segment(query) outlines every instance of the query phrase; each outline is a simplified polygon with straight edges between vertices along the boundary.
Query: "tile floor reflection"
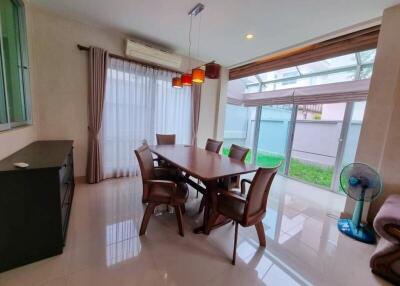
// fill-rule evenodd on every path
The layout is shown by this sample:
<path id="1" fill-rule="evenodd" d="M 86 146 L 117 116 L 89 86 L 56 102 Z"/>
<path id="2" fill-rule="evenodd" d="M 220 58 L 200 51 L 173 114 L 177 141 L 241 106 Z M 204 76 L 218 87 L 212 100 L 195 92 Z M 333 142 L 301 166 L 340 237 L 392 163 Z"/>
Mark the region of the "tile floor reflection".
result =
<path id="1" fill-rule="evenodd" d="M 353 241 L 338 232 L 335 219 L 343 208 L 345 197 L 279 176 L 273 184 L 268 203 L 267 215 L 263 221 L 267 238 L 267 248 L 259 248 L 255 228 L 239 228 L 238 252 L 237 265 L 233 267 L 230 262 L 232 252 L 234 228 L 230 223 L 207 236 L 194 234 L 191 230 L 201 223 L 201 215 L 196 214 L 200 200 L 192 189 L 184 217 L 185 237 L 179 237 L 175 215 L 167 213 L 151 217 L 146 236 L 138 238 L 138 230 L 142 218 L 144 207 L 141 203 L 141 182 L 139 178 L 132 178 L 109 180 L 96 185 L 77 184 L 66 245 L 63 254 L 0 274 L 0 286 L 19 285 L 40 286 L 121 285 L 286 285 L 389 285 L 370 273 L 369 258 L 375 247 Z"/>
<path id="2" fill-rule="evenodd" d="M 140 239 L 138 239 L 138 233 L 136 225 L 132 219 L 112 224 L 106 226 L 106 262 L 107 266 L 114 265 L 130 259 L 138 255 L 141 249 Z"/>

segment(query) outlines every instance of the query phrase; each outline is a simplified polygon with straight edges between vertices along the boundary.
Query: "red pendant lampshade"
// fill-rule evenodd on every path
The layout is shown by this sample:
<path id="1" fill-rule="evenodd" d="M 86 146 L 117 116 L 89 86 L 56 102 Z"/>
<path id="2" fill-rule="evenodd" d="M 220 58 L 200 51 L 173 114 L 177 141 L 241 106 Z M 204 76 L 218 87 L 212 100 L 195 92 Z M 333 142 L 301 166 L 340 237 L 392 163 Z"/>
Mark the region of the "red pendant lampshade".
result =
<path id="1" fill-rule="evenodd" d="M 196 68 L 192 70 L 192 82 L 201 84 L 202 83 L 204 82 L 205 78 L 205 72 L 204 70 L 199 68 Z"/>
<path id="2" fill-rule="evenodd" d="M 210 63 L 206 64 L 206 68 L 205 73 L 206 77 L 212 79 L 218 79 L 220 74 L 220 65 L 212 62 L 213 63 Z"/>
<path id="3" fill-rule="evenodd" d="M 183 74 L 181 77 L 181 82 L 183 86 L 191 86 L 192 84 L 192 75 L 190 74 Z"/>
<path id="4" fill-rule="evenodd" d="M 172 80 L 172 87 L 177 88 L 182 88 L 182 84 L 181 79 L 180 77 L 174 77 Z"/>

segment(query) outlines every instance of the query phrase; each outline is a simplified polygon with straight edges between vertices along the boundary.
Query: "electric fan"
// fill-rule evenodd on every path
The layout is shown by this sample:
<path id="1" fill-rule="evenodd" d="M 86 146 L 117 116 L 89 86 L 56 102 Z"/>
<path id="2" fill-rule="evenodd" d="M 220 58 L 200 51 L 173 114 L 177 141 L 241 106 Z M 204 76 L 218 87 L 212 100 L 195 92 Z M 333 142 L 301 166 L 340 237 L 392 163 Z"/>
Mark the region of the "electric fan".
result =
<path id="1" fill-rule="evenodd" d="M 382 183 L 379 174 L 374 169 L 367 165 L 362 163 L 353 163 L 344 167 L 340 175 L 340 185 L 343 191 L 350 197 L 356 201 L 355 208 L 351 219 L 338 219 L 338 228 L 342 233 L 359 241 L 372 244 L 375 243 L 375 235 L 373 231 L 361 223 L 361 219 L 362 215 L 364 202 L 369 202 L 376 198 L 382 192 Z"/>

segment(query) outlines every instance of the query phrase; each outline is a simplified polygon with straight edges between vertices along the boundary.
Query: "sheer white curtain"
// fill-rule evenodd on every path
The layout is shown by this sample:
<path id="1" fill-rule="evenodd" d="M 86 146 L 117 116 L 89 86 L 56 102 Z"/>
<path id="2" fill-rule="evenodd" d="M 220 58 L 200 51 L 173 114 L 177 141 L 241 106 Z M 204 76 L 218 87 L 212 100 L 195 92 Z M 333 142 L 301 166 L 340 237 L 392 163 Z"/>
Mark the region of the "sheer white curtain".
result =
<path id="1" fill-rule="evenodd" d="M 134 149 L 141 145 L 144 139 L 150 144 L 155 144 L 155 133 L 170 134 L 176 134 L 177 144 L 189 144 L 191 137 L 191 95 L 190 88 L 175 89 L 171 87 L 171 80 L 177 74 L 170 72 L 157 70 L 127 61 L 111 58 L 108 68 L 102 127 L 100 135 L 104 178 L 137 175 L 139 169 L 134 153 Z"/>

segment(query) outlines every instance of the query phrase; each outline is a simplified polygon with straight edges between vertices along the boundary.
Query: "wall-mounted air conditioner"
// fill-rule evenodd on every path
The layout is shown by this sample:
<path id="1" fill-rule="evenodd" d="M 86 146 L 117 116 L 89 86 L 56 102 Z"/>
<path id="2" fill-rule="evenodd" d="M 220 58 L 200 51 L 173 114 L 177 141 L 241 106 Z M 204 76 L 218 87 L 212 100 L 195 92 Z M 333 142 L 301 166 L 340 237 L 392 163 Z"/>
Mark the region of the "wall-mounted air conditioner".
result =
<path id="1" fill-rule="evenodd" d="M 175 69 L 179 69 L 181 66 L 182 59 L 181 57 L 168 52 L 157 49 L 137 42 L 130 40 L 126 40 L 126 55 L 133 58 L 143 61 Z"/>

